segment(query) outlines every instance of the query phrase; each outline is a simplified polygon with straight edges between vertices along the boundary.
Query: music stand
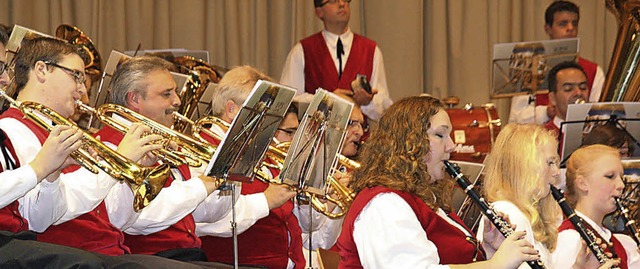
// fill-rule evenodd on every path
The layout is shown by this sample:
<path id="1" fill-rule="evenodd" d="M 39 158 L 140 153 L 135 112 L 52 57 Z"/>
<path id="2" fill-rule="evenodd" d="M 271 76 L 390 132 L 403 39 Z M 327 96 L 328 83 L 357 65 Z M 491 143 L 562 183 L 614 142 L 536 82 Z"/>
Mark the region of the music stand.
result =
<path id="1" fill-rule="evenodd" d="M 609 102 L 605 103 L 569 104 L 567 111 L 567 121 L 561 123 L 559 136 L 564 133 L 561 157 L 563 166 L 570 154 L 582 145 L 582 136 L 590 131 L 595 124 L 615 123 L 620 129 L 626 132 L 632 143 L 639 147 L 637 135 L 640 134 L 640 103 L 630 102 Z M 636 151 L 633 156 L 640 156 L 640 152 Z"/>
<path id="2" fill-rule="evenodd" d="M 557 64 L 564 61 L 575 61 L 577 56 L 579 45 L 579 38 L 571 39 L 547 40 L 510 43 L 502 43 L 494 45 L 492 65 L 492 91 L 491 98 L 504 98 L 527 94 L 540 94 L 548 92 L 545 79 L 548 71 Z"/>
<path id="3" fill-rule="evenodd" d="M 199 59 L 208 63 L 210 62 L 209 52 L 206 50 L 188 50 L 184 48 L 174 48 L 172 49 L 161 49 L 139 50 L 130 50 L 123 52 L 126 54 L 131 56 L 153 54 L 169 54 L 175 57 L 186 56 L 190 56 Z"/>
<path id="4" fill-rule="evenodd" d="M 268 147 L 296 92 L 293 88 L 270 82 L 259 80 L 255 85 L 229 129 L 226 135 L 219 145 L 205 172 L 207 176 L 242 182 L 251 182 L 262 161 Z M 235 206 L 235 183 L 225 183 L 222 188 L 232 192 L 232 220 L 231 225 L 233 237 L 234 268 L 238 268 L 237 228 Z"/>
<path id="5" fill-rule="evenodd" d="M 316 91 L 313 101 L 309 104 L 291 144 L 281 172 L 277 179 L 282 183 L 289 185 L 297 186 L 298 193 L 297 202 L 308 201 L 310 195 L 326 196 L 329 192 L 326 180 L 338 162 L 337 156 L 346 135 L 346 128 L 354 105 L 332 93 L 320 88 Z M 309 257 L 312 257 L 312 238 L 313 230 L 309 228 Z M 313 217 L 312 206 L 309 206 L 309 225 L 313 227 Z M 309 268 L 312 268 L 311 258 Z"/>

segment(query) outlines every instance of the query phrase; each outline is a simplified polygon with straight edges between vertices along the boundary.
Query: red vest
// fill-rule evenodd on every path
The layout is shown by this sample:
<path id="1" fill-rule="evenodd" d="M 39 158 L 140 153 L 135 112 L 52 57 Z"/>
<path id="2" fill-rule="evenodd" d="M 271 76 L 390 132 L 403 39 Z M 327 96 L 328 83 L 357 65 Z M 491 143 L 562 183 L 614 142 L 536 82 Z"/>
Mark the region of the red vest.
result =
<path id="1" fill-rule="evenodd" d="M 362 74 L 370 78 L 373 70 L 373 59 L 376 46 L 375 42 L 359 35 L 354 34 L 352 45 L 348 58 L 344 66 L 342 75 L 339 80 L 338 73 L 331 55 L 321 32 L 319 32 L 300 41 L 304 51 L 304 57 L 305 91 L 312 94 L 320 87 L 328 91 L 333 91 L 337 88 L 350 89 L 351 82 L 355 79 L 357 74 Z"/>
<path id="2" fill-rule="evenodd" d="M 129 249 L 124 243 L 124 234 L 116 227 L 111 224 L 104 200 L 93 210 L 78 217 L 61 224 L 49 227 L 46 231 L 38 236 L 39 241 L 68 246 L 77 248 L 106 255 L 115 256 L 130 253 Z M 73 166 L 64 170 L 64 172 L 71 172 L 77 170 L 79 166 Z"/>
<path id="3" fill-rule="evenodd" d="M 358 250 L 353 238 L 354 224 L 356 219 L 366 205 L 378 194 L 390 192 L 394 193 L 402 197 L 413 210 L 415 214 L 429 238 L 437 247 L 441 264 L 465 264 L 473 262 L 473 257 L 477 254 L 477 261 L 484 260 L 485 258 L 481 249 L 476 249 L 475 245 L 467 241 L 464 233 L 439 216 L 420 199 L 416 196 L 408 193 L 390 189 L 381 186 L 371 188 L 367 188 L 363 190 L 357 195 L 345 217 L 340 235 L 337 244 L 340 251 L 341 261 L 338 268 L 363 268 L 358 254 Z M 469 230 L 458 217 L 453 212 L 448 215 L 458 223 Z M 394 232 L 390 228 L 390 233 Z"/>
<path id="4" fill-rule="evenodd" d="M 552 119 L 547 122 L 543 126 L 546 130 L 553 131 L 556 136 L 558 139 L 558 152 L 561 156 L 563 149 L 563 147 L 564 133 L 560 131 L 559 127 L 555 125 L 554 120 L 555 119 Z"/>
<path id="5" fill-rule="evenodd" d="M 17 199 L 8 205 L 0 209 L 0 230 L 5 231 L 9 231 L 15 233 L 28 230 L 28 221 L 22 217 L 19 211 L 19 203 Z M 19 159 L 16 157 L 15 150 L 11 142 L 4 132 L 0 130 L 6 138 L 1 142 L 11 155 L 15 161 L 15 165 L 17 166 L 12 169 L 20 167 Z M 16 112 L 20 113 L 17 109 L 13 108 L 8 111 L 0 115 L 0 119 L 1 118 L 11 117 L 8 115 Z M 0 172 L 3 172 L 2 166 L 0 166 Z"/>
<path id="6" fill-rule="evenodd" d="M 302 244 L 301 229 L 297 219 L 293 213 L 294 203 L 288 200 L 284 205 L 270 211 L 268 216 L 259 220 L 247 230 L 238 235 L 238 242 L 239 264 L 258 265 L 279 269 L 287 267 L 289 258 L 293 261 L 296 269 L 303 269 L 306 263 L 302 251 Z M 209 261 L 216 262 L 233 263 L 233 238 L 226 238 L 210 236 L 202 236 L 202 247 Z M 252 184 L 242 183 L 241 195 L 260 193 L 267 189 L 268 184 L 255 179 Z M 211 140 L 210 142 L 217 145 L 221 141 Z M 278 170 L 271 170 L 273 176 L 277 175 Z"/>
<path id="7" fill-rule="evenodd" d="M 595 63 L 580 57 L 578 57 L 578 63 L 584 70 L 587 77 L 588 89 L 589 87 L 588 96 L 592 88 L 595 77 L 597 70 L 598 65 Z M 545 105 L 549 104 L 549 99 L 548 94 L 536 94 L 536 105 Z"/>
<path id="8" fill-rule="evenodd" d="M 611 243 L 613 244 L 613 248 L 615 252 L 620 260 L 619 268 L 624 269 L 628 269 L 628 263 L 627 258 L 626 251 L 623 246 L 616 237 L 612 235 L 611 238 Z M 565 219 L 561 225 L 558 229 L 559 232 L 570 229 L 575 230 L 575 226 L 571 222 L 569 219 Z M 595 231 L 593 229 L 589 224 L 583 221 L 584 226 L 588 229 L 592 230 L 593 234 L 600 238 L 603 243 L 608 241 L 603 238 Z M 611 252 L 611 250 L 606 250 L 604 251 Z"/>
<path id="9" fill-rule="evenodd" d="M 195 233 L 195 222 L 192 215 L 189 214 L 182 219 L 164 230 L 154 233 L 146 235 L 133 235 L 125 234 L 125 244 L 131 249 L 131 253 L 136 254 L 154 254 L 159 252 L 173 249 L 188 248 L 201 248 L 201 242 Z M 99 135 L 103 141 L 109 142 L 115 145 L 119 145 L 124 135 L 111 127 L 105 126 L 95 135 Z M 184 179 L 189 180 L 191 176 L 188 166 L 183 165 L 178 168 Z M 165 188 L 171 185 L 173 179 L 171 176 L 165 183 Z"/>

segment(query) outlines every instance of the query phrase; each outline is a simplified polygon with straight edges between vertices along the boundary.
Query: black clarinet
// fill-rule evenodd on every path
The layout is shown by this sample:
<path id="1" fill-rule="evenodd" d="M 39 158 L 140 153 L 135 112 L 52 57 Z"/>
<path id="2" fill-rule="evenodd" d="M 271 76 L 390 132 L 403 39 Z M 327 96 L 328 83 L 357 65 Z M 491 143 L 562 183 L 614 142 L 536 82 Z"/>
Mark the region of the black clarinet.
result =
<path id="1" fill-rule="evenodd" d="M 620 218 L 621 216 L 623 223 L 624 221 L 624 225 L 628 231 L 630 236 L 635 242 L 638 248 L 640 249 L 640 236 L 638 232 L 638 230 L 635 224 L 635 220 L 631 219 L 629 215 L 629 211 L 623 204 L 620 198 L 616 197 L 615 199 L 616 205 L 618 209 L 620 212 Z"/>
<path id="2" fill-rule="evenodd" d="M 473 188 L 474 185 L 470 183 L 466 176 L 460 172 L 460 168 L 455 163 L 451 163 L 448 161 L 444 161 L 445 167 L 447 172 L 457 183 L 471 199 L 474 202 L 481 208 L 481 211 L 493 224 L 505 238 L 512 234 L 514 231 L 511 227 L 510 223 L 506 221 L 495 212 L 491 205 L 488 204 Z M 525 262 L 533 269 L 544 269 L 545 267 L 542 261 L 538 259 L 538 260 L 529 261 Z"/>
<path id="3" fill-rule="evenodd" d="M 583 219 L 577 215 L 573 208 L 569 205 L 565 199 L 563 191 L 550 184 L 551 193 L 554 198 L 558 203 L 562 210 L 564 214 L 570 221 L 573 225 L 575 229 L 579 234 L 601 265 L 607 262 L 610 258 L 606 254 L 604 250 L 597 244 L 596 240 L 596 236 L 593 231 L 585 227 L 583 223 Z M 620 268 L 615 266 L 614 268 Z"/>

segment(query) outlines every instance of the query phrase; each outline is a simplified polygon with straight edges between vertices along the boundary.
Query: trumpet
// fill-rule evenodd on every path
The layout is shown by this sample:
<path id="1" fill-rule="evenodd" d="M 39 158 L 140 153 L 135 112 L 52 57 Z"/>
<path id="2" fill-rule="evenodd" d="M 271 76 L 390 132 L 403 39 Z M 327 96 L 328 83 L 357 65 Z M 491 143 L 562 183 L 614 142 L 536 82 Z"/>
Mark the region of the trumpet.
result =
<path id="1" fill-rule="evenodd" d="M 197 141 L 188 136 L 174 130 L 152 120 L 123 106 L 112 104 L 105 104 L 95 109 L 80 102 L 76 102 L 81 109 L 95 115 L 105 124 L 119 131 L 124 134 L 128 131 L 128 127 L 123 123 L 116 120 L 108 115 L 117 115 L 131 122 L 140 122 L 151 128 L 153 133 L 160 134 L 163 138 L 163 143 L 167 144 L 172 141 L 179 146 L 180 150 L 178 151 L 162 148 L 153 152 L 160 158 L 174 167 L 184 164 L 194 167 L 198 167 L 202 165 L 203 161 L 208 162 L 215 151 L 215 147 Z"/>
<path id="2" fill-rule="evenodd" d="M 82 140 L 83 144 L 81 148 L 71 153 L 70 156 L 73 158 L 82 166 L 93 173 L 97 174 L 99 169 L 105 172 L 117 180 L 127 182 L 134 193 L 133 209 L 137 212 L 149 204 L 160 192 L 169 176 L 170 171 L 168 166 L 164 165 L 153 167 L 141 167 L 105 145 L 90 134 L 83 132 Z M 44 105 L 29 101 L 18 102 L 6 94 L 4 90 L 0 90 L 0 95 L 12 105 L 16 107 L 27 117 L 41 127 L 50 132 L 53 127 L 53 125 L 42 118 L 40 115 L 47 117 L 52 123 L 57 125 L 76 126 L 72 121 L 70 121 L 48 107 Z M 88 147 L 94 150 L 101 160 L 97 160 L 87 151 Z"/>

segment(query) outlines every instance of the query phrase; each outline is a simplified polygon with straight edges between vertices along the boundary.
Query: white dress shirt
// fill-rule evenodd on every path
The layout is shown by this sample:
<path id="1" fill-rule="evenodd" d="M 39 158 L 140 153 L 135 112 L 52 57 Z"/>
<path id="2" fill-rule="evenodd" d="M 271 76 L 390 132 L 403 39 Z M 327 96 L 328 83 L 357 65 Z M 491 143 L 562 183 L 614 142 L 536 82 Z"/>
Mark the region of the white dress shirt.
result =
<path id="1" fill-rule="evenodd" d="M 374 54 L 372 76 L 368 78 L 372 88 L 377 89 L 379 93 L 375 94 L 370 104 L 361 107 L 363 113 L 373 120 L 378 120 L 381 116 L 384 110 L 392 104 L 387 85 L 384 64 L 382 54 L 378 46 L 376 46 Z M 305 103 L 309 103 L 313 100 L 313 95 L 305 92 L 305 83 L 304 68 L 305 64 L 304 57 L 304 51 L 302 45 L 298 42 L 291 50 L 285 62 L 281 76 L 280 83 L 297 89 L 296 101 Z M 353 40 L 353 33 L 349 28 L 345 33 L 339 36 L 330 32 L 323 30 L 322 34 L 326 42 L 327 46 L 335 65 L 337 71 L 339 67 L 339 63 L 337 58 L 336 45 L 339 37 L 343 43 L 344 53 L 342 57 L 343 61 L 343 70 L 349 58 Z M 331 91 L 335 89 L 326 89 Z"/>

